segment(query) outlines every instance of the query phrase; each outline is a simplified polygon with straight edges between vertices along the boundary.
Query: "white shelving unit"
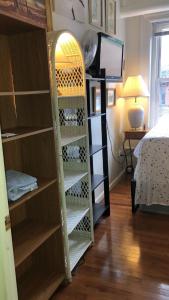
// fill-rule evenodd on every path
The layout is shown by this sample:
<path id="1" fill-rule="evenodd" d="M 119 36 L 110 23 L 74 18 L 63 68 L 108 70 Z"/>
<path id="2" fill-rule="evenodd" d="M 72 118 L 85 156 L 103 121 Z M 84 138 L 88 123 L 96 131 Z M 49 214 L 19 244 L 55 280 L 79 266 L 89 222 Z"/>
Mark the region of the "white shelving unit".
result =
<path id="1" fill-rule="evenodd" d="M 65 254 L 65 258 L 67 269 L 67 278 L 71 281 L 71 272 L 84 254 L 93 241 L 93 218 L 91 194 L 91 187 L 89 153 L 88 136 L 87 111 L 87 106 L 85 80 L 85 71 L 82 53 L 79 45 L 75 38 L 68 32 L 61 32 L 57 34 L 53 33 L 49 34 L 49 44 L 50 66 L 52 85 L 52 95 L 54 106 L 54 115 L 56 123 L 56 137 L 57 135 L 56 145 L 58 150 L 60 187 L 60 197 L 62 201 L 62 211 L 64 234 Z"/>
<path id="2" fill-rule="evenodd" d="M 62 136 L 61 141 L 61 146 L 65 146 L 69 144 L 73 143 L 87 136 L 85 135 L 80 135 L 76 136 Z"/>
<path id="3" fill-rule="evenodd" d="M 87 213 L 89 210 L 89 208 L 83 207 L 78 207 L 75 205 L 71 205 L 67 204 L 67 231 L 69 235 L 78 224 L 81 220 Z"/>
<path id="4" fill-rule="evenodd" d="M 91 245 L 90 238 L 87 234 L 79 235 L 74 233 L 70 235 L 69 240 L 69 244 L 70 262 L 70 266 L 72 270 L 76 265 L 79 260 L 83 255 L 90 245 Z"/>
<path id="5" fill-rule="evenodd" d="M 85 177 L 86 174 L 87 176 L 87 172 L 76 171 L 66 170 L 65 169 L 64 176 L 64 182 L 65 192 L 73 186 L 78 182 L 84 177 Z"/>

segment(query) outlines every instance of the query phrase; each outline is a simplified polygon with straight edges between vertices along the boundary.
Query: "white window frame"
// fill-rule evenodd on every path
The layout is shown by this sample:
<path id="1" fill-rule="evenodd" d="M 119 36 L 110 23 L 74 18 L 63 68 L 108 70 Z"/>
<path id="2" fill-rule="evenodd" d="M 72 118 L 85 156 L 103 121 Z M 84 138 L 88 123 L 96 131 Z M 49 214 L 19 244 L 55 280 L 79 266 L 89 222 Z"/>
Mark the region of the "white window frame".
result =
<path id="1" fill-rule="evenodd" d="M 161 48 L 160 41 L 160 34 L 163 30 L 163 29 L 167 27 L 169 28 L 169 22 L 164 22 L 162 23 L 154 23 L 153 26 L 152 48 L 151 65 L 151 89 L 150 108 L 150 126 L 152 127 L 156 124 L 159 117 L 159 109 L 157 109 L 159 106 L 159 101 L 160 83 L 163 82 L 169 81 L 169 78 L 167 78 L 163 79 L 159 77 L 160 63 Z"/>

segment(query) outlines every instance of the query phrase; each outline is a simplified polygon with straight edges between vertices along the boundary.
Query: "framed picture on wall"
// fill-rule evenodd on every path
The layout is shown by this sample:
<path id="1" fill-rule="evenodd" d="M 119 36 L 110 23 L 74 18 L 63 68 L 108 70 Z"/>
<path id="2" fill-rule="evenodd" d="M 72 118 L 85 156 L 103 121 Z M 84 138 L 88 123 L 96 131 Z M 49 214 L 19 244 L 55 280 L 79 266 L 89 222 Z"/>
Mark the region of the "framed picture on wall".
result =
<path id="1" fill-rule="evenodd" d="M 88 0 L 88 7 L 89 13 L 88 11 L 89 17 L 89 23 L 94 26 L 100 29 L 103 27 L 103 0 Z"/>
<path id="2" fill-rule="evenodd" d="M 110 88 L 106 90 L 106 91 L 107 96 L 106 94 L 107 98 L 106 96 L 107 103 L 107 107 L 115 106 L 116 104 L 116 89 L 114 88 Z"/>
<path id="3" fill-rule="evenodd" d="M 106 10 L 105 8 L 106 16 L 106 32 L 111 35 L 115 35 L 116 33 L 116 1 L 114 0 L 106 0 Z"/>

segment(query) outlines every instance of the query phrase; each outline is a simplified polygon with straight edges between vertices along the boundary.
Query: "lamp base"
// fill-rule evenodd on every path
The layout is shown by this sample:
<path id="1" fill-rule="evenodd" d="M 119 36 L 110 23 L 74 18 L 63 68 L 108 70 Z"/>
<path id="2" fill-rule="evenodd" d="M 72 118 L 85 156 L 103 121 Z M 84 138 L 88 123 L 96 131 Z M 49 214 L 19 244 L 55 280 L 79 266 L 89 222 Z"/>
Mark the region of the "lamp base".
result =
<path id="1" fill-rule="evenodd" d="M 142 106 L 136 103 L 129 109 L 128 113 L 128 117 L 131 128 L 135 128 L 136 129 L 141 127 L 142 125 L 143 127 L 144 117 L 144 110 Z"/>

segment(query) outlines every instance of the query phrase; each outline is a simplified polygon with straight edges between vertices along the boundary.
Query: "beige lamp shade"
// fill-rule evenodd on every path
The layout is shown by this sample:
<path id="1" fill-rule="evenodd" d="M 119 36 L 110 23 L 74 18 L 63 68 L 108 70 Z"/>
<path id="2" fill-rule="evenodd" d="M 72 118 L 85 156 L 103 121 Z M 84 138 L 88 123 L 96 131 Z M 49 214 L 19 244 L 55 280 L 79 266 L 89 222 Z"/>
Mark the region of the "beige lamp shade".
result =
<path id="1" fill-rule="evenodd" d="M 139 76 L 132 76 L 128 77 L 125 83 L 123 90 L 123 97 L 145 97 L 149 96 L 149 93 L 146 85 L 141 75 L 137 75 Z"/>
<path id="2" fill-rule="evenodd" d="M 145 97 L 149 96 L 149 93 L 146 85 L 141 75 L 137 75 L 139 76 L 132 76 L 128 77 L 124 86 L 123 91 L 123 97 L 133 97 L 135 98 L 135 102 L 130 108 L 128 111 L 128 117 L 131 128 L 135 128 L 136 129 L 141 127 L 142 125 L 143 127 L 144 117 L 144 111 L 143 107 L 139 104 L 136 103 L 137 96 L 138 97 Z"/>

